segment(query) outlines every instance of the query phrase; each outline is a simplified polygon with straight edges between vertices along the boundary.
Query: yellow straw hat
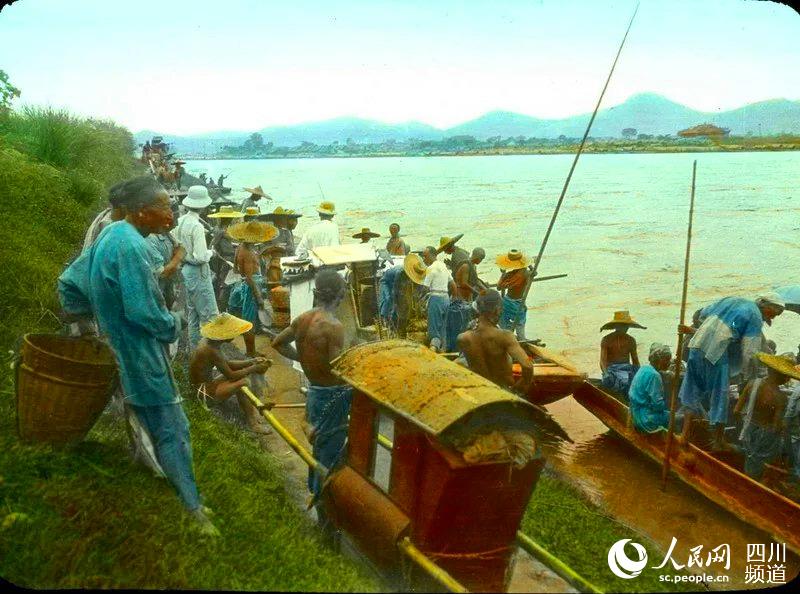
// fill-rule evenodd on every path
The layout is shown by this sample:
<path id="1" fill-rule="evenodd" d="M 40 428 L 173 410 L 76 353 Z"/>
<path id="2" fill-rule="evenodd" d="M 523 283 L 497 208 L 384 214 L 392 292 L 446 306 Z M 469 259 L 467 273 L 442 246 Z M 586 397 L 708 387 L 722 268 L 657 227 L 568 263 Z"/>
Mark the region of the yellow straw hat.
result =
<path id="1" fill-rule="evenodd" d="M 231 239 L 242 242 L 251 243 L 263 243 L 271 240 L 279 234 L 279 230 L 271 224 L 258 221 L 251 221 L 234 224 L 227 228 L 226 232 Z"/>
<path id="2" fill-rule="evenodd" d="M 496 263 L 502 270 L 508 271 L 525 268 L 531 264 L 532 259 L 526 256 L 520 250 L 512 249 L 507 252 L 509 253 L 497 256 Z"/>
<path id="3" fill-rule="evenodd" d="M 270 200 L 273 199 L 269 195 L 265 193 L 260 185 L 253 188 L 249 188 L 245 187 L 244 190 L 248 192 L 252 195 L 252 194 L 257 195 Z"/>
<path id="4" fill-rule="evenodd" d="M 463 236 L 463 234 L 459 234 L 452 238 L 445 236 L 440 238 L 439 247 L 437 251 L 440 252 L 459 241 Z"/>
<path id="5" fill-rule="evenodd" d="M 625 310 L 626 311 L 616 311 L 612 320 L 608 322 L 601 327 L 600 331 L 606 330 L 618 325 L 624 325 L 643 329 L 647 329 L 637 322 L 630 316 L 629 311 Z"/>
<path id="6" fill-rule="evenodd" d="M 203 337 L 212 340 L 227 340 L 232 339 L 245 333 L 252 329 L 253 325 L 251 322 L 244 320 L 227 313 L 221 313 L 216 316 L 206 323 L 201 326 L 200 332 Z"/>
<path id="7" fill-rule="evenodd" d="M 335 203 L 328 201 L 322 201 L 317 208 L 317 211 L 322 214 L 335 215 Z"/>
<path id="8" fill-rule="evenodd" d="M 416 284 L 422 284 L 427 272 L 427 268 L 422 259 L 418 254 L 410 254 L 405 256 L 403 264 L 406 275 Z"/>
<path id="9" fill-rule="evenodd" d="M 800 380 L 800 371 L 797 367 L 795 361 L 785 356 L 773 355 L 762 352 L 758 352 L 756 356 L 759 360 L 768 367 L 786 376 Z"/>
<path id="10" fill-rule="evenodd" d="M 260 209 L 257 207 L 247 207 L 245 211 L 244 216 L 250 217 L 255 216 L 259 216 L 260 214 Z"/>
<path id="11" fill-rule="evenodd" d="M 380 237 L 380 234 L 373 232 L 368 228 L 363 228 L 360 232 L 353 235 L 352 237 L 360 239 L 367 238 L 375 238 Z"/>
<path id="12" fill-rule="evenodd" d="M 242 218 L 244 215 L 244 213 L 240 212 L 229 205 L 221 206 L 217 212 L 208 215 L 209 218 Z"/>

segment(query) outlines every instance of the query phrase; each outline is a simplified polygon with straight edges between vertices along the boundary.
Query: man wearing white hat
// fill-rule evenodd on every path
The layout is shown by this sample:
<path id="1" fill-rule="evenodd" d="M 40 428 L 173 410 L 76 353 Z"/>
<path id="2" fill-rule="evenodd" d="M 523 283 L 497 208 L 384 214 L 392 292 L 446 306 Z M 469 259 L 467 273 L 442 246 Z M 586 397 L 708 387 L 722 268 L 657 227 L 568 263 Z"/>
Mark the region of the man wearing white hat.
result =
<path id="1" fill-rule="evenodd" d="M 689 353 L 686 372 L 680 390 L 680 399 L 685 416 L 681 442 L 686 445 L 691 437 L 692 418 L 697 415 L 708 418 L 709 424 L 715 426 L 713 449 L 725 449 L 724 429 L 728 420 L 729 404 L 728 394 L 731 379 L 741 373 L 744 377 L 751 377 L 750 369 L 755 364 L 754 357 L 761 350 L 763 322 L 771 325 L 772 320 L 784 311 L 784 301 L 775 293 L 768 293 L 754 300 L 738 297 L 726 297 L 703 309 L 701 313 L 702 323 L 689 342 Z"/>
<path id="2" fill-rule="evenodd" d="M 296 251 L 297 258 L 303 259 L 308 257 L 308 252 L 318 247 L 331 246 L 336 246 L 340 245 L 339 231 L 338 225 L 332 221 L 335 214 L 335 206 L 333 202 L 323 200 L 317 208 L 319 215 L 320 221 L 308 229 L 297 246 Z"/>
<path id="3" fill-rule="evenodd" d="M 186 293 L 186 305 L 189 343 L 191 350 L 195 349 L 200 340 L 200 326 L 206 323 L 219 313 L 215 296 L 209 262 L 213 254 L 206 244 L 205 228 L 199 217 L 212 201 L 205 186 L 196 185 L 190 187 L 182 203 L 188 212 L 179 218 L 175 233 L 175 238 L 185 251 L 184 265 L 182 271 Z"/>

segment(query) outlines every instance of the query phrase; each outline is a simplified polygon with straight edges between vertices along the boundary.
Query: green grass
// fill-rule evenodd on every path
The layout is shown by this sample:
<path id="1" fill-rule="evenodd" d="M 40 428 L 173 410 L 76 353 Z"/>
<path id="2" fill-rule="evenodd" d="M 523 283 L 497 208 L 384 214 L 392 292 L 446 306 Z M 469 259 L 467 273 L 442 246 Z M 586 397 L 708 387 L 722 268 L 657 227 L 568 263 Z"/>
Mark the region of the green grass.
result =
<path id="1" fill-rule="evenodd" d="M 617 578 L 609 569 L 607 562 L 608 549 L 618 540 L 628 538 L 643 545 L 647 549 L 649 559 L 663 560 L 664 552 L 643 536 L 624 526 L 607 515 L 575 488 L 548 472 L 544 472 L 538 482 L 520 529 L 591 583 L 606 592 L 696 591 L 699 586 L 687 583 L 676 584 L 658 581 L 659 572 L 648 567 L 638 577 L 628 580 Z"/>

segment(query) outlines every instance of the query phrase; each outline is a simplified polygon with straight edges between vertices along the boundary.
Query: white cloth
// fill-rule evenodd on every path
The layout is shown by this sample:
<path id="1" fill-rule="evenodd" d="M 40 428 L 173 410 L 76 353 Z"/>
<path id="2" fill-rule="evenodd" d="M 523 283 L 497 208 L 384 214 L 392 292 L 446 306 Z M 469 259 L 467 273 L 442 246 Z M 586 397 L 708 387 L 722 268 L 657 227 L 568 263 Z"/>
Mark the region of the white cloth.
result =
<path id="1" fill-rule="evenodd" d="M 179 218 L 177 226 L 174 231 L 174 235 L 177 242 L 186 250 L 185 262 L 196 265 L 201 264 L 208 263 L 213 255 L 213 251 L 208 249 L 206 241 L 205 230 L 198 213 L 190 211 Z"/>
<path id="2" fill-rule="evenodd" d="M 319 247 L 340 245 L 339 232 L 338 225 L 331 220 L 321 220 L 306 231 L 296 249 L 296 254 L 298 258 L 307 258 L 310 250 Z"/>
<path id="3" fill-rule="evenodd" d="M 106 208 L 97 215 L 87 230 L 84 240 L 82 251 L 88 250 L 105 227 L 114 222 L 111 218 L 111 208 Z"/>
<path id="4" fill-rule="evenodd" d="M 427 268 L 426 276 L 423 281 L 423 285 L 429 288 L 430 291 L 437 291 L 447 293 L 449 284 L 453 280 L 450 272 L 442 261 L 436 260 Z"/>

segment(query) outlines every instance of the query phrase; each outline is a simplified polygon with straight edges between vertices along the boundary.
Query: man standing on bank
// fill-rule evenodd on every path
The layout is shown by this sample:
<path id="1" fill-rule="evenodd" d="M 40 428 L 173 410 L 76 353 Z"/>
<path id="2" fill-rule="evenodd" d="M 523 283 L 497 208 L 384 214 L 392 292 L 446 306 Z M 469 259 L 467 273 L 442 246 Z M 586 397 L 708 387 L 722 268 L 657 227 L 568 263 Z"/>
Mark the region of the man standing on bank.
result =
<path id="1" fill-rule="evenodd" d="M 437 259 L 437 250 L 432 246 L 427 246 L 423 253 L 423 260 L 427 268 L 424 272 L 424 277 L 420 284 L 428 288 L 428 335 L 431 348 L 436 352 L 441 352 L 446 346 L 446 322 L 450 299 L 450 294 L 454 294 L 456 289 L 455 284 L 450 273 L 443 262 Z M 413 254 L 406 257 L 406 261 L 412 258 Z M 415 265 L 415 261 L 411 260 L 411 265 Z M 416 264 L 418 271 L 420 265 Z"/>
<path id="2" fill-rule="evenodd" d="M 296 254 L 299 259 L 304 259 L 308 257 L 308 252 L 318 247 L 333 246 L 340 246 L 339 230 L 338 226 L 333 220 L 336 213 L 334 203 L 329 201 L 323 201 L 317 208 L 320 220 L 319 222 L 309 228 L 305 233 L 296 248 Z"/>

